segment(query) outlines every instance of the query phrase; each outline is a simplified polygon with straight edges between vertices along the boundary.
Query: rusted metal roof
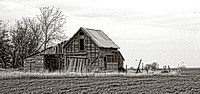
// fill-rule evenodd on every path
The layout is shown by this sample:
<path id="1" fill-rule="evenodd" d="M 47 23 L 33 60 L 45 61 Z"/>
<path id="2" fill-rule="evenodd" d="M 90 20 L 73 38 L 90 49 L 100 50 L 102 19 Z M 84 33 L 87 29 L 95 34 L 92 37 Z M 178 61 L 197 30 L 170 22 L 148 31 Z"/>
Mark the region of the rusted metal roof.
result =
<path id="1" fill-rule="evenodd" d="M 90 36 L 95 43 L 100 47 L 107 48 L 119 48 L 105 33 L 103 31 L 99 30 L 92 29 L 86 28 L 81 27 L 82 31 L 83 29 L 85 33 L 89 35 L 87 36 Z"/>

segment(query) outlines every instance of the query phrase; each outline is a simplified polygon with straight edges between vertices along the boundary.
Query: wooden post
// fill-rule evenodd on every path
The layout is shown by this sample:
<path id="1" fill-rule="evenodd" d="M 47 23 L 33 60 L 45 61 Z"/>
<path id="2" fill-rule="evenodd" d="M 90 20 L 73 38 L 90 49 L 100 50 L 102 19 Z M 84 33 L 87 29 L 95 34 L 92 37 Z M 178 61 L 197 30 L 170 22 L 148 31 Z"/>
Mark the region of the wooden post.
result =
<path id="1" fill-rule="evenodd" d="M 170 73 L 171 71 L 170 66 L 168 64 L 168 69 Z"/>
<path id="2" fill-rule="evenodd" d="M 127 64 L 126 67 L 126 75 L 127 73 L 128 70 L 127 69 Z"/>
<path id="3" fill-rule="evenodd" d="M 81 62 L 81 68 L 80 71 L 82 75 L 83 66 L 84 60 L 85 59 L 82 59 Z"/>
<path id="4" fill-rule="evenodd" d="M 60 57 L 59 64 L 59 73 L 61 73 L 61 59 Z"/>
<path id="5" fill-rule="evenodd" d="M 141 73 L 140 69 L 140 65 L 142 61 L 142 60 L 141 58 L 136 72 L 137 73 Z"/>
<path id="6" fill-rule="evenodd" d="M 142 62 L 142 73 L 143 71 L 143 67 L 144 67 Z"/>
<path id="7" fill-rule="evenodd" d="M 64 70 L 65 72 L 68 71 L 70 63 L 67 58 L 67 57 L 64 53 Z"/>

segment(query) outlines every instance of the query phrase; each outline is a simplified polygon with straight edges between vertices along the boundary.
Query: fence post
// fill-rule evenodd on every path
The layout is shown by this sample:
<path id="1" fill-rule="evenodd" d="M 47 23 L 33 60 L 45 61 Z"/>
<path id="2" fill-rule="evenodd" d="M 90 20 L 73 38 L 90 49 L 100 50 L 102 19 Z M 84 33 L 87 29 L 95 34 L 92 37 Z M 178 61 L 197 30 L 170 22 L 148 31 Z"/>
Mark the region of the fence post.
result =
<path id="1" fill-rule="evenodd" d="M 170 73 L 171 71 L 170 66 L 168 64 L 168 69 Z"/>
<path id="2" fill-rule="evenodd" d="M 142 60 L 141 58 L 136 72 L 137 73 L 141 73 L 140 66 L 140 65 L 142 61 Z"/>
<path id="3" fill-rule="evenodd" d="M 127 64 L 126 67 L 126 75 L 127 73 L 128 70 L 127 69 Z"/>
<path id="4" fill-rule="evenodd" d="M 142 71 L 143 73 L 143 69 L 144 67 L 142 62 L 142 64 Z"/>

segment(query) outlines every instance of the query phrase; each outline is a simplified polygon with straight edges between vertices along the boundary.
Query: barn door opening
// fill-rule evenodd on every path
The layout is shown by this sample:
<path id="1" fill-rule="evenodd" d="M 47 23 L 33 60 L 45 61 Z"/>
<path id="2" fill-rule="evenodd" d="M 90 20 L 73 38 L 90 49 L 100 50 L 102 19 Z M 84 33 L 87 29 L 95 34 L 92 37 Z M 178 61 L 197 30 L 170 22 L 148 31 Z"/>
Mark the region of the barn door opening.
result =
<path id="1" fill-rule="evenodd" d="M 53 72 L 59 70 L 60 66 L 59 68 L 60 61 L 61 60 L 57 57 L 53 55 L 46 55 L 44 59 L 45 59 L 44 62 L 44 69 L 48 70 L 49 72 Z"/>

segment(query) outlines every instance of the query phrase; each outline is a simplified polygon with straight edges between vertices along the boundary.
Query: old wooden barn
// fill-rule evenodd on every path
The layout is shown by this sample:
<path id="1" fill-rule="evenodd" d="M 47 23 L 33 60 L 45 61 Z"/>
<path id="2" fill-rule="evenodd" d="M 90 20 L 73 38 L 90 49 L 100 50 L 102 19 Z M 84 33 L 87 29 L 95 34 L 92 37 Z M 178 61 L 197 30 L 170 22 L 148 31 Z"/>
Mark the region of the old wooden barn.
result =
<path id="1" fill-rule="evenodd" d="M 123 67 L 123 63 L 124 59 L 122 55 L 118 49 L 120 48 L 102 31 L 93 29 L 85 28 L 82 27 L 68 40 L 60 43 L 55 46 L 50 47 L 42 51 L 29 56 L 25 59 L 25 70 L 30 71 L 53 71 L 74 72 L 99 72 L 106 71 L 104 72 L 111 71 L 118 71 L 118 69 Z"/>

